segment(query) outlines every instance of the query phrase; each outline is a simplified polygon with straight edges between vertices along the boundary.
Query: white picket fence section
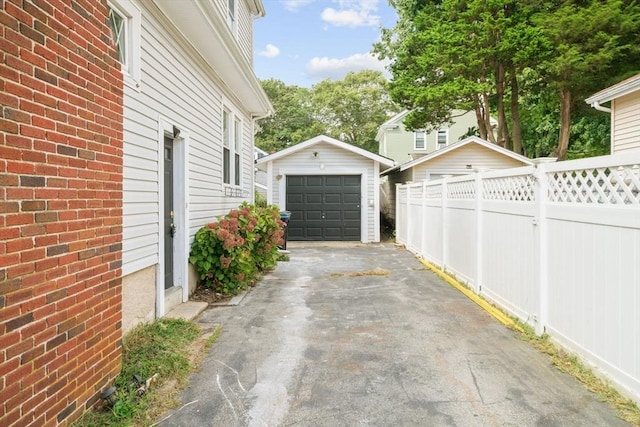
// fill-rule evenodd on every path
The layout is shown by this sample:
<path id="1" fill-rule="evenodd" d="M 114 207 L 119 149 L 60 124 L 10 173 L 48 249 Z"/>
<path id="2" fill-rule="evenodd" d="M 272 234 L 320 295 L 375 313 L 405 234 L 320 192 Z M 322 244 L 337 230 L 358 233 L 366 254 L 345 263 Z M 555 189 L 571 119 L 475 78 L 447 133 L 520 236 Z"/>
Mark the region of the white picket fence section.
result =
<path id="1" fill-rule="evenodd" d="M 413 252 L 444 269 L 479 294 L 535 328 L 538 333 L 546 332 L 559 344 L 579 355 L 640 403 L 640 151 L 573 161 L 540 164 L 530 167 L 486 172 L 434 181 L 401 185 L 396 187 L 396 239 Z"/>

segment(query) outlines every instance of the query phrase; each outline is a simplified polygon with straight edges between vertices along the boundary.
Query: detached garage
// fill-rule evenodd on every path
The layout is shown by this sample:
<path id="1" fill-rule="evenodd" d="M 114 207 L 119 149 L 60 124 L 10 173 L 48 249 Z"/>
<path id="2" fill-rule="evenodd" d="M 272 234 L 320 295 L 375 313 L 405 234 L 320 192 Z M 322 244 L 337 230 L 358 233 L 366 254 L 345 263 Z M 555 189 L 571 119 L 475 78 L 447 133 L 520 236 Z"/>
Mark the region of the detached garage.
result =
<path id="1" fill-rule="evenodd" d="M 393 160 L 389 159 L 327 136 L 319 136 L 276 153 L 260 158 L 256 162 L 258 168 L 266 172 L 267 180 L 267 203 L 278 205 L 280 209 L 290 211 L 291 217 L 288 227 L 288 240 L 308 241 L 347 241 L 376 242 L 380 240 L 379 207 L 379 173 L 393 166 Z"/>

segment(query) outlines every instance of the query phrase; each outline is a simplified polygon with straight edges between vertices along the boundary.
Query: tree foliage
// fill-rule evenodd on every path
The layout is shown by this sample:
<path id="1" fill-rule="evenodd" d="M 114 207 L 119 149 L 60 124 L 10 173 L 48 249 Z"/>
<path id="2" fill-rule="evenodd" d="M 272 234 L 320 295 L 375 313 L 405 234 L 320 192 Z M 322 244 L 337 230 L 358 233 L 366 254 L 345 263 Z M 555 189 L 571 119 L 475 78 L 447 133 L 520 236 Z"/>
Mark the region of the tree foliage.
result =
<path id="1" fill-rule="evenodd" d="M 437 128 L 451 120 L 451 111 L 455 109 L 475 110 L 480 136 L 521 153 L 532 143 L 522 140 L 531 136 L 532 123 L 521 124 L 521 110 L 527 103 L 522 101 L 522 97 L 545 98 L 558 112 L 556 119 L 559 125 L 553 150 L 561 159 L 566 154 L 571 122 L 581 118 L 572 116 L 575 106 L 583 101 L 585 97 L 611 83 L 612 78 L 620 79 L 640 67 L 638 36 L 640 25 L 640 3 L 630 0 L 551 0 L 542 2 L 531 0 L 440 0 L 391 0 L 400 17 L 395 27 L 383 30 L 381 41 L 374 48 L 379 56 L 391 59 L 392 80 L 389 93 L 395 101 L 411 111 L 404 123 L 410 128 Z M 491 128 L 490 114 L 498 119 L 497 138 Z M 527 120 L 548 118 L 525 111 L 523 115 Z M 522 75 L 527 75 L 533 84 L 522 84 Z"/>
<path id="2" fill-rule="evenodd" d="M 398 108 L 391 100 L 386 89 L 387 81 L 379 71 L 364 70 L 364 71 L 348 73 L 343 80 L 326 79 L 314 85 L 309 89 L 292 86 L 288 86 L 282 81 L 271 79 L 261 82 L 275 109 L 275 114 L 259 122 L 261 130 L 256 134 L 256 145 L 268 152 L 276 151 L 306 140 L 321 134 L 327 135 L 376 153 L 378 148 L 375 137 L 379 126 L 389 118 L 389 114 L 397 112 Z"/>

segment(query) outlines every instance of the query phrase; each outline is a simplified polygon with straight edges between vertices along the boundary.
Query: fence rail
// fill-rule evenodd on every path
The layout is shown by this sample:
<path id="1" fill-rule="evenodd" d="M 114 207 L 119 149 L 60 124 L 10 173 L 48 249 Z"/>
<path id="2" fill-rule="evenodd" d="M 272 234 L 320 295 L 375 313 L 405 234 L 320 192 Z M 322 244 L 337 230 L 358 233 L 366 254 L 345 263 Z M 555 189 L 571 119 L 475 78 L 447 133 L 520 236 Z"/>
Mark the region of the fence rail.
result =
<path id="1" fill-rule="evenodd" d="M 428 182 L 398 185 L 396 189 L 396 239 L 410 250 L 448 271 L 476 292 L 535 328 L 538 333 L 547 332 L 556 342 L 576 352 L 640 403 L 640 152 L 636 152 L 483 173 Z"/>

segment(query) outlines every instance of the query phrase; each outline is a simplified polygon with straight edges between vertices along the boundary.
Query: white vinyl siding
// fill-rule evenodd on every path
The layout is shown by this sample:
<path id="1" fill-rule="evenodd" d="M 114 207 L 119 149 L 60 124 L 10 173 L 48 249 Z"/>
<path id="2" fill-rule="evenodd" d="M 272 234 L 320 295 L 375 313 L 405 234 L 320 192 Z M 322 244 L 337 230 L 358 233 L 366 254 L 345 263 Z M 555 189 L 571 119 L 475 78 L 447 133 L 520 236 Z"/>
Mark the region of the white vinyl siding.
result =
<path id="1" fill-rule="evenodd" d="M 278 177 L 280 173 L 292 175 L 357 175 L 364 171 L 360 183 L 365 186 L 362 191 L 361 203 L 365 203 L 369 200 L 374 201 L 375 192 L 379 191 L 378 187 L 374 187 L 374 164 L 373 160 L 326 143 L 318 143 L 306 149 L 292 153 L 287 156 L 273 161 L 271 169 L 272 175 L 268 177 L 272 186 L 272 202 L 278 205 L 280 200 L 284 200 L 284 195 L 280 195 L 279 183 L 286 180 L 286 176 Z M 375 216 L 379 214 L 372 207 L 366 206 L 366 229 L 365 233 L 368 241 L 375 241 L 375 227 L 377 223 Z M 313 152 L 318 152 L 317 158 L 313 156 Z M 287 206 L 280 206 L 284 210 Z"/>
<path id="2" fill-rule="evenodd" d="M 190 180 L 185 184 L 188 199 L 189 241 L 201 226 L 251 198 L 252 176 L 252 123 L 250 115 L 229 101 L 233 95 L 224 93 L 195 53 L 185 50 L 185 43 L 176 41 L 179 36 L 171 34 L 169 24 L 162 18 L 145 9 L 142 14 L 142 87 L 140 91 L 125 86 L 124 105 L 123 256 L 123 271 L 125 275 L 159 262 L 159 218 L 162 206 L 158 159 L 159 122 L 161 118 L 172 121 L 181 129 L 189 133 L 187 166 Z M 242 121 L 244 128 L 242 133 L 244 197 L 226 197 L 222 183 L 222 133 L 221 118 L 223 105 L 228 106 Z"/>
<path id="3" fill-rule="evenodd" d="M 640 149 L 640 92 L 635 92 L 613 100 L 612 107 L 612 154 L 618 152 L 636 149 Z"/>

